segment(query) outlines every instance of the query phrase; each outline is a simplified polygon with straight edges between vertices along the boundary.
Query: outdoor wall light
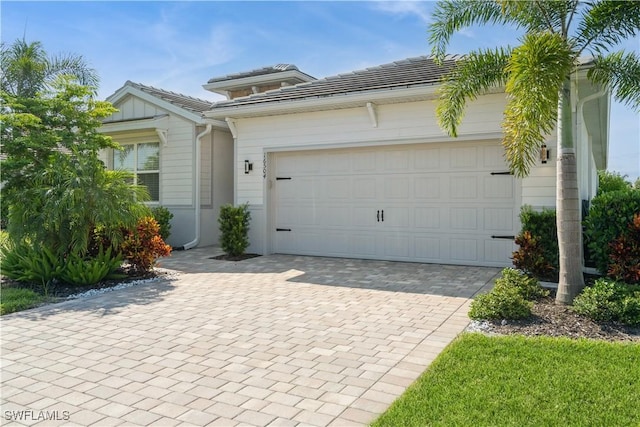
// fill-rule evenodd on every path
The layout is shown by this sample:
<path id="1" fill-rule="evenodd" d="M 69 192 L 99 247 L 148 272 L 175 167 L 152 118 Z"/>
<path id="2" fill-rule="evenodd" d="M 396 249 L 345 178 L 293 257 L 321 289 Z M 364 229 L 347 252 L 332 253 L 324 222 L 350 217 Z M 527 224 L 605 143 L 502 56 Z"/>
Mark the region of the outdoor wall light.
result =
<path id="1" fill-rule="evenodd" d="M 249 160 L 245 160 L 244 165 L 244 172 L 245 174 L 249 174 L 253 169 L 253 163 L 249 163 L 251 162 Z"/>
<path id="2" fill-rule="evenodd" d="M 550 150 L 548 149 L 546 144 L 543 144 L 540 151 L 540 156 L 541 162 L 542 164 L 546 164 L 550 157 Z"/>

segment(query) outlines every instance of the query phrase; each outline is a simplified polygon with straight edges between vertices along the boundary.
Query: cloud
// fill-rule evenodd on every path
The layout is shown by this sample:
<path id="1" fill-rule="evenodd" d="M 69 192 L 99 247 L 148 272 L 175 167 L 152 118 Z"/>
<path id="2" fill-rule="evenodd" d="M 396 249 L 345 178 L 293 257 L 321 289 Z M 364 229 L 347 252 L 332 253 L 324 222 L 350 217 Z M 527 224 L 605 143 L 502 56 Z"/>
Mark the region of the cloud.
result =
<path id="1" fill-rule="evenodd" d="M 417 17 L 425 24 L 431 23 L 431 18 L 430 14 L 427 10 L 427 5 L 425 2 L 415 1 L 375 1 L 373 4 L 375 10 L 403 17 L 412 15 Z"/>

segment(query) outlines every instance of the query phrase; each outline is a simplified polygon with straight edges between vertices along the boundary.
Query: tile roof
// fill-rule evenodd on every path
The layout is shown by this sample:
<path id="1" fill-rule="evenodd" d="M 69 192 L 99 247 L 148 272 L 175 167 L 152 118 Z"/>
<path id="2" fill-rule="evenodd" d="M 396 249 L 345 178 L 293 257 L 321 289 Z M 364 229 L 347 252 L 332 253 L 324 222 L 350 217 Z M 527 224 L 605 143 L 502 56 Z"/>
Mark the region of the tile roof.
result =
<path id="1" fill-rule="evenodd" d="M 211 109 L 213 102 L 200 99 L 181 94 L 152 87 L 129 81 L 127 81 L 124 86 L 130 86 L 146 93 L 160 99 L 191 112 L 197 113 L 199 114 Z"/>
<path id="2" fill-rule="evenodd" d="M 441 66 L 436 64 L 431 57 L 419 56 L 365 69 L 317 80 L 311 82 L 303 83 L 249 96 L 216 102 L 212 109 L 227 107 L 278 102 L 327 97 L 352 93 L 427 85 L 433 85 L 439 83 L 442 77 L 451 71 L 456 61 L 462 58 L 461 56 L 448 56 Z"/>
<path id="3" fill-rule="evenodd" d="M 215 77 L 208 80 L 208 83 L 212 83 L 221 82 L 239 79 L 243 78 L 259 76 L 287 71 L 300 71 L 295 65 L 291 64 L 276 64 L 278 65 L 264 67 L 246 72 L 242 72 L 231 74 L 225 76 L 219 77 Z"/>

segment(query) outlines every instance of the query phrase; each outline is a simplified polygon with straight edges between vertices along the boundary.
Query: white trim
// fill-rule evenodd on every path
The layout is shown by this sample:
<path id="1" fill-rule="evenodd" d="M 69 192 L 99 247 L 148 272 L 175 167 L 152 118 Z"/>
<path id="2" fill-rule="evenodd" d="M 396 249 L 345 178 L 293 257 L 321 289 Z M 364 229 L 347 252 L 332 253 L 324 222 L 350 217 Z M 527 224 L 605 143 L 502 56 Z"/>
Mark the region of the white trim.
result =
<path id="1" fill-rule="evenodd" d="M 377 128 L 378 126 L 377 111 L 377 105 L 371 102 L 367 102 L 366 105 L 373 128 Z"/>
<path id="2" fill-rule="evenodd" d="M 226 122 L 231 133 L 233 138 L 236 139 L 237 137 L 236 119 L 229 117 L 225 117 L 225 122 Z"/>
<path id="3" fill-rule="evenodd" d="M 144 119 L 132 119 L 108 123 L 110 122 L 103 123 L 101 127 L 97 130 L 101 133 L 110 133 L 152 129 L 157 131 L 162 130 L 167 131 L 169 126 L 169 114 L 163 114 L 155 117 Z"/>
<path id="4" fill-rule="evenodd" d="M 278 146 L 263 147 L 264 152 L 268 153 L 272 153 L 292 151 L 298 151 L 348 148 L 369 147 L 432 143 L 450 143 L 472 141 L 482 141 L 501 140 L 504 135 L 500 132 L 492 132 L 490 133 L 461 135 L 457 137 L 438 136 L 426 138 L 424 137 L 402 138 L 395 138 L 387 140 L 382 139 L 378 140 L 365 140 L 347 143 L 332 143 Z"/>
<path id="5" fill-rule="evenodd" d="M 246 105 L 232 106 L 222 106 L 203 113 L 207 118 L 221 118 L 232 116 L 236 118 L 245 117 L 252 117 L 262 115 L 274 115 L 297 112 L 320 110 L 330 110 L 339 107 L 343 108 L 365 106 L 367 102 L 375 102 L 379 103 L 390 102 L 400 102 L 410 100 L 421 100 L 436 99 L 438 86 L 421 87 L 388 89 L 377 91 L 369 91 L 362 93 L 338 94 L 321 98 L 311 98 L 296 100 L 290 100 L 278 102 L 264 102 Z"/>

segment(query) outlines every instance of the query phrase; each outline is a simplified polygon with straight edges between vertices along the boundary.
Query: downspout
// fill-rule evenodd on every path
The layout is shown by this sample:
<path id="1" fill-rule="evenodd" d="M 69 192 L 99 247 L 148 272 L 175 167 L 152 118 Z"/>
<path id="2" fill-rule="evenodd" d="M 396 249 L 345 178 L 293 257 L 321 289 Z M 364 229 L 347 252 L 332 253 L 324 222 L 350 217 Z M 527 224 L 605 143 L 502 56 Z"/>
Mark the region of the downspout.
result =
<path id="1" fill-rule="evenodd" d="M 201 210 L 200 206 L 201 202 L 201 179 L 200 175 L 201 167 L 201 139 L 205 136 L 211 133 L 212 128 L 212 124 L 206 124 L 206 129 L 197 135 L 195 147 L 196 153 L 195 182 L 195 239 L 183 245 L 182 250 L 187 250 L 197 246 L 200 240 L 200 224 Z"/>

